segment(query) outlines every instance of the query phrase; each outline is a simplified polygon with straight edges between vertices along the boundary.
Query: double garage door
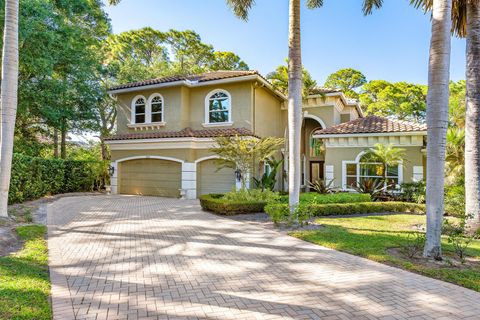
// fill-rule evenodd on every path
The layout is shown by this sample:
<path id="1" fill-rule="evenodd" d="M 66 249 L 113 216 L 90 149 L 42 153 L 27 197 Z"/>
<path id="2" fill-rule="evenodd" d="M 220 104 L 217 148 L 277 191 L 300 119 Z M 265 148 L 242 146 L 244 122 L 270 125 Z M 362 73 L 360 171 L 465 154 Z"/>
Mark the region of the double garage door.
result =
<path id="1" fill-rule="evenodd" d="M 126 194 L 171 197 L 179 197 L 181 185 L 181 164 L 177 162 L 155 159 L 137 159 L 119 163 L 119 193 Z M 197 164 L 197 196 L 209 193 L 222 193 L 230 191 L 235 185 L 234 169 L 226 168 L 217 171 L 217 166 L 214 160 L 205 160 Z"/>

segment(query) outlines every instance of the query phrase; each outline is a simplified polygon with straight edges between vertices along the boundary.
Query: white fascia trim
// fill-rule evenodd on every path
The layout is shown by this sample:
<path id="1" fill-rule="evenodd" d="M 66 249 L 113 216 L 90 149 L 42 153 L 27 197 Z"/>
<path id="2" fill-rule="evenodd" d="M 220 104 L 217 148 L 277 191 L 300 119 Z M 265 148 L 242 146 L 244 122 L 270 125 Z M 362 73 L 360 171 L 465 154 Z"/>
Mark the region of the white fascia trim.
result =
<path id="1" fill-rule="evenodd" d="M 343 92 L 332 92 L 334 93 L 329 93 L 322 95 L 318 94 L 314 95 L 310 95 L 306 98 L 314 98 L 336 96 L 340 96 L 341 100 L 343 101 L 345 105 L 350 106 L 355 106 L 361 118 L 365 117 L 364 116 L 363 111 L 360 106 L 359 103 L 350 103 L 347 99 Z"/>
<path id="2" fill-rule="evenodd" d="M 149 85 L 145 86 L 140 86 L 107 91 L 107 93 L 113 96 L 120 93 L 123 93 L 139 91 L 168 87 L 179 86 L 181 85 L 189 87 L 197 87 L 214 85 L 221 84 L 238 82 L 252 80 L 257 80 L 263 84 L 267 87 L 278 96 L 284 100 L 287 100 L 287 97 L 280 92 L 273 89 L 273 86 L 267 81 L 258 75 L 247 75 L 249 76 L 235 77 L 225 79 L 217 80 L 202 82 L 195 82 L 183 80 L 179 81 L 162 83 Z"/>
<path id="3" fill-rule="evenodd" d="M 427 135 L 427 131 L 413 131 L 411 132 L 406 132 L 378 133 L 367 133 L 345 134 L 320 134 L 312 136 L 315 138 L 331 138 L 352 137 L 360 137 L 381 136 L 412 136 L 423 135 Z"/>

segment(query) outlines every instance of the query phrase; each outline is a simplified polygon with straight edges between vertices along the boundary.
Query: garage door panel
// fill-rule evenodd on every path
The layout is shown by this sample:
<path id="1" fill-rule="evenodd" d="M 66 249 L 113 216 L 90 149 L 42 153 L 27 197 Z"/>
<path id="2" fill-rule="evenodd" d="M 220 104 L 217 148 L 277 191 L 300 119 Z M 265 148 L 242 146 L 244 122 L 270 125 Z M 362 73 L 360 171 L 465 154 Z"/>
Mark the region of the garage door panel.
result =
<path id="1" fill-rule="evenodd" d="M 199 163 L 197 170 L 197 194 L 199 195 L 213 193 L 223 193 L 228 192 L 235 188 L 235 176 L 234 169 L 230 168 L 224 168 L 217 170 L 218 166 L 215 160 L 207 160 Z"/>
<path id="2" fill-rule="evenodd" d="M 124 162 L 120 164 L 119 172 L 120 182 L 120 193 L 125 194 L 146 195 L 172 197 L 178 197 L 181 186 L 181 164 L 176 162 L 156 159 L 138 159 Z"/>

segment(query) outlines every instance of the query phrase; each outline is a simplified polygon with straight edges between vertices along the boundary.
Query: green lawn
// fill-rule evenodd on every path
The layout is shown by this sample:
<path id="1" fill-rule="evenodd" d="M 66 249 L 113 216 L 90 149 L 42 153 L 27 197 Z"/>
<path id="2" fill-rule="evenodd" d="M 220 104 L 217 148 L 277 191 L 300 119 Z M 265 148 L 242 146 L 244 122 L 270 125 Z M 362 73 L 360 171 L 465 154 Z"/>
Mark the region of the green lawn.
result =
<path id="1" fill-rule="evenodd" d="M 317 223 L 324 225 L 324 228 L 313 231 L 292 232 L 291 235 L 307 241 L 384 263 L 457 284 L 480 292 L 480 267 L 464 267 L 446 266 L 435 267 L 426 265 L 414 260 L 403 259 L 389 254 L 387 249 L 399 247 L 414 241 L 411 235 L 413 225 L 425 224 L 425 216 L 419 215 L 396 214 L 392 215 L 339 218 L 322 218 L 316 219 Z M 480 257 L 480 241 L 475 241 L 471 245 L 467 253 L 473 257 Z M 444 251 L 447 255 L 453 252 L 452 246 L 443 238 L 443 245 Z"/>
<path id="2" fill-rule="evenodd" d="M 15 319 L 36 320 L 51 319 L 51 308 L 49 302 L 50 286 L 48 272 L 48 264 L 47 245 L 44 239 L 46 228 L 45 226 L 31 225 L 16 228 L 18 234 L 25 242 L 22 250 L 15 254 L 10 256 L 0 257 L 0 319 Z"/>

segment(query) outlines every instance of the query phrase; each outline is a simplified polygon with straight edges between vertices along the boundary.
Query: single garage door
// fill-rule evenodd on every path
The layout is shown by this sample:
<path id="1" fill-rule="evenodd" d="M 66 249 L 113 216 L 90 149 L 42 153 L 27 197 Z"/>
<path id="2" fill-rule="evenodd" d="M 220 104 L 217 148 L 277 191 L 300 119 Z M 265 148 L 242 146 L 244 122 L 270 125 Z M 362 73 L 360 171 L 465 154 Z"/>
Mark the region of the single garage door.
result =
<path id="1" fill-rule="evenodd" d="M 123 162 L 120 163 L 119 170 L 119 188 L 121 194 L 127 194 L 172 197 L 179 197 L 179 190 L 181 187 L 181 164 L 177 162 L 155 159 L 137 159 Z"/>
<path id="2" fill-rule="evenodd" d="M 199 162 L 197 168 L 197 197 L 204 194 L 215 193 L 223 193 L 231 191 L 235 186 L 235 177 L 234 170 L 230 168 L 224 168 L 218 171 L 217 170 L 218 166 L 215 160 L 204 160 L 206 161 Z"/>

